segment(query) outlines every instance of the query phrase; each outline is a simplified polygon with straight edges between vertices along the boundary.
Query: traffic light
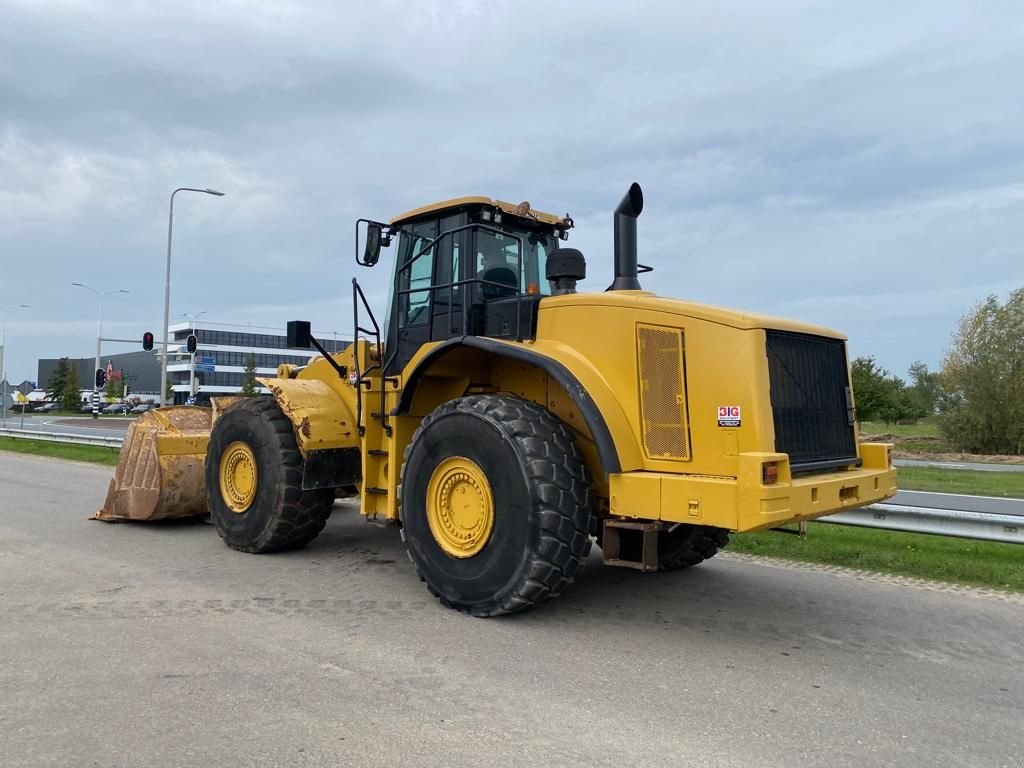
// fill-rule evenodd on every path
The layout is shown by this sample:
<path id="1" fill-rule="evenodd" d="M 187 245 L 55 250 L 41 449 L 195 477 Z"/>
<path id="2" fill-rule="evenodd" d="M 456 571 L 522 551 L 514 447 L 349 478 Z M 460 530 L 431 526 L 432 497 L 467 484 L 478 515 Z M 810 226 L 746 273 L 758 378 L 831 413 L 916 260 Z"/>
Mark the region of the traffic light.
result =
<path id="1" fill-rule="evenodd" d="M 153 333 L 148 331 L 143 334 L 142 344 L 143 350 L 147 351 L 151 351 L 154 346 L 154 337 Z"/>
<path id="2" fill-rule="evenodd" d="M 194 354 L 197 349 L 197 338 L 194 334 L 190 334 L 187 338 L 186 345 L 187 352 L 190 354 Z"/>
<path id="3" fill-rule="evenodd" d="M 96 389 L 103 388 L 105 384 L 107 379 L 107 375 L 105 370 L 101 368 L 96 369 L 95 382 Z"/>

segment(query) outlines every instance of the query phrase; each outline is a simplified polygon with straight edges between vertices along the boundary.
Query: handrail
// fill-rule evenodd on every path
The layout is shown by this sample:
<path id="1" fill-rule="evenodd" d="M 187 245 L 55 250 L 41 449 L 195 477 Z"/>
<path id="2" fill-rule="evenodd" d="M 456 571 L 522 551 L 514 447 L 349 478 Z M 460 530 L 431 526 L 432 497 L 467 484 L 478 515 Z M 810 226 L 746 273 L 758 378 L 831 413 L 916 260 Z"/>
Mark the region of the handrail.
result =
<path id="1" fill-rule="evenodd" d="M 382 368 L 381 362 L 382 357 L 380 327 L 356 278 L 352 277 L 353 291 L 353 316 L 354 336 L 353 340 L 354 350 L 353 358 L 356 376 L 356 386 L 357 404 L 356 421 L 358 432 L 361 437 L 365 434 L 365 427 L 362 421 L 362 395 L 363 377 L 378 368 Z M 359 341 L 361 332 L 374 335 L 378 362 L 369 366 L 365 371 L 361 370 L 359 358 Z M 386 420 L 385 405 L 385 382 L 382 374 L 381 389 L 381 419 L 386 432 L 390 437 L 391 429 Z M 373 326 L 373 330 L 361 327 L 359 320 L 359 308 L 360 302 L 365 308 Z"/>

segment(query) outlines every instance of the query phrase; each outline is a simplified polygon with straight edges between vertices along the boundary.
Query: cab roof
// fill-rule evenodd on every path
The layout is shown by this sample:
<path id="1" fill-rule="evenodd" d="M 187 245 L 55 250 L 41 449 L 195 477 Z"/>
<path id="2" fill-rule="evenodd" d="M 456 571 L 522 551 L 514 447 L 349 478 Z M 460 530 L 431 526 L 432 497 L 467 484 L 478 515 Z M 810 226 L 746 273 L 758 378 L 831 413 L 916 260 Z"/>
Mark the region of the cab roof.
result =
<path id="1" fill-rule="evenodd" d="M 434 203 L 402 213 L 391 220 L 390 225 L 395 226 L 432 214 L 468 207 L 474 207 L 498 209 L 505 215 L 536 221 L 546 224 L 567 228 L 572 227 L 572 220 L 568 214 L 564 217 L 532 209 L 528 202 L 515 204 L 482 196 L 466 196 Z"/>

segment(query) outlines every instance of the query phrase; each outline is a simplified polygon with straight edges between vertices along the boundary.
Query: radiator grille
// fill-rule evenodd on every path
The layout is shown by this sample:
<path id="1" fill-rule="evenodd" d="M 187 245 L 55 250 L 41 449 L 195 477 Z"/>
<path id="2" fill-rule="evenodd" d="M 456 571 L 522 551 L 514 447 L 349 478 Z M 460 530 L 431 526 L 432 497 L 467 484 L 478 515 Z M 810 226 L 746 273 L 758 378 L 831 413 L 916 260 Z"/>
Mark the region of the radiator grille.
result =
<path id="1" fill-rule="evenodd" d="M 857 450 L 849 385 L 845 343 L 840 340 L 792 332 L 766 331 L 766 348 L 769 367 L 771 405 L 773 412 L 776 451 L 788 454 L 793 471 L 823 469 L 856 461 Z"/>
<path id="2" fill-rule="evenodd" d="M 650 459 L 689 460 L 690 453 L 686 406 L 684 338 L 681 330 L 657 326 L 637 325 L 637 341 L 642 428 L 645 452 Z"/>

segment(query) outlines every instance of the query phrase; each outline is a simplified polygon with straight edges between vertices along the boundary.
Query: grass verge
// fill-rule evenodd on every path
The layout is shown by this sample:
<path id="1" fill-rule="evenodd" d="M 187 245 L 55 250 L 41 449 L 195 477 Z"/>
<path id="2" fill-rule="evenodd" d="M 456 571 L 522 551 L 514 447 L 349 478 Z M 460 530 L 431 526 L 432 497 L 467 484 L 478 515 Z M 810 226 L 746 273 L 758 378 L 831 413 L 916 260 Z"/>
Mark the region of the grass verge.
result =
<path id="1" fill-rule="evenodd" d="M 928 467 L 900 467 L 897 471 L 897 485 L 900 489 L 1001 497 L 1024 498 L 1024 472 L 1002 472 L 944 469 Z"/>
<path id="2" fill-rule="evenodd" d="M 823 523 L 809 523 L 807 538 L 769 532 L 734 535 L 727 550 L 770 557 L 848 567 L 877 572 L 1020 592 L 1024 592 L 1024 546 L 1019 545 L 843 526 Z"/>
<path id="3" fill-rule="evenodd" d="M 117 464 L 119 449 L 110 447 L 67 444 L 7 437 L 0 437 L 0 451 L 4 451 L 95 463 L 112 466 Z"/>

